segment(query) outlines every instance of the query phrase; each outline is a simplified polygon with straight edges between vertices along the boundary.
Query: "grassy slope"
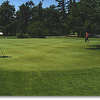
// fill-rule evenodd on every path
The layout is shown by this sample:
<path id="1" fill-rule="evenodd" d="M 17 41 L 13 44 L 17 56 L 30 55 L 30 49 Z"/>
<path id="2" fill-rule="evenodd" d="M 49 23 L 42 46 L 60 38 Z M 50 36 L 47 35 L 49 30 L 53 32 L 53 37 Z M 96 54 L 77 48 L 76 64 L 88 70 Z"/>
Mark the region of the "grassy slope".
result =
<path id="1" fill-rule="evenodd" d="M 84 40 L 80 39 L 69 39 L 63 38 L 61 39 L 58 38 L 54 39 L 4 39 L 0 40 L 0 48 L 5 51 L 6 55 L 11 56 L 11 58 L 0 58 L 0 95 L 22 95 L 20 96 L 27 95 L 43 96 L 58 95 L 75 95 L 73 96 L 80 95 L 100 95 L 100 91 L 99 93 L 100 87 L 100 49 L 96 50 L 97 49 L 93 50 L 86 49 L 89 45 L 93 45 L 100 44 L 100 39 L 91 39 L 90 43 L 84 43 Z"/>

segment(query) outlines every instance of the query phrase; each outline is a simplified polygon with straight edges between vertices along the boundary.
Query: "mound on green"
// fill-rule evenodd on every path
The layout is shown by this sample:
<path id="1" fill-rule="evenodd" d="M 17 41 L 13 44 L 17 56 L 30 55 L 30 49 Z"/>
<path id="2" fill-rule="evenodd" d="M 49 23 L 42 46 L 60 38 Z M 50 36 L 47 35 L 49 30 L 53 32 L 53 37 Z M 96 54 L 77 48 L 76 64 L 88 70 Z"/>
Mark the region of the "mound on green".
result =
<path id="1" fill-rule="evenodd" d="M 100 51 L 99 47 L 100 43 L 100 39 L 91 39 L 89 43 L 85 43 L 83 39 L 73 38 L 50 38 L 46 39 L 1 39 L 0 42 L 0 56 L 2 56 L 2 50 L 5 56 L 11 56 L 7 58 L 0 58 L 0 95 L 3 96 L 99 96 L 100 94 L 99 92 L 100 88 Z"/>

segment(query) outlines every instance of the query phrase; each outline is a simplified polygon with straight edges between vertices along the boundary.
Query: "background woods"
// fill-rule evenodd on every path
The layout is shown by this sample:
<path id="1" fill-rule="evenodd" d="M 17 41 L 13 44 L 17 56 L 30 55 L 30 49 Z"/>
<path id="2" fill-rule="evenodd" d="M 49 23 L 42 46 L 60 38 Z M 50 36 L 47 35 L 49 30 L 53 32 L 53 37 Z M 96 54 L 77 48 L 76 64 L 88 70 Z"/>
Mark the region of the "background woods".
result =
<path id="1" fill-rule="evenodd" d="M 21 5 L 20 6 L 18 10 L 15 10 L 15 8 L 13 4 L 12 6 L 8 0 L 6 1 L 4 1 L 0 6 L 0 31 L 4 32 L 5 37 L 6 36 L 10 36 L 27 37 L 45 36 L 54 36 L 52 35 L 62 36 L 64 35 L 77 33 L 79 37 L 80 36 L 83 36 L 86 31 L 87 31 L 92 34 L 100 34 L 99 31 L 100 33 L 100 1 L 98 0 L 79 0 L 81 1 L 73 0 L 56 0 L 57 4 L 58 5 L 52 5 L 48 7 L 44 8 L 43 5 L 43 1 L 40 1 L 38 5 L 35 5 L 33 1 L 32 0 L 24 3 Z"/>

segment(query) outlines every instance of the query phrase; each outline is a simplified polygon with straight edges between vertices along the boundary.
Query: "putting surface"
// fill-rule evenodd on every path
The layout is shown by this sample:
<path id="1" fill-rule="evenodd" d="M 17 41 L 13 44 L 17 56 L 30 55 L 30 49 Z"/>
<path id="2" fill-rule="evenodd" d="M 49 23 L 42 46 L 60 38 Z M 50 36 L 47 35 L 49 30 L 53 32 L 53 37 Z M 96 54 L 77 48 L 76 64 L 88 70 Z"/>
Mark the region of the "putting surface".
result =
<path id="1" fill-rule="evenodd" d="M 0 56 L 6 55 L 4 56 L 10 56 L 7 58 L 0 58 L 0 95 L 13 96 L 77 96 L 82 95 L 80 96 L 85 96 L 90 95 L 88 96 L 100 95 L 100 65 L 100 39 L 90 39 L 90 43 L 86 43 L 85 44 L 84 39 L 76 38 L 50 38 L 46 39 L 1 39 L 0 42 Z"/>

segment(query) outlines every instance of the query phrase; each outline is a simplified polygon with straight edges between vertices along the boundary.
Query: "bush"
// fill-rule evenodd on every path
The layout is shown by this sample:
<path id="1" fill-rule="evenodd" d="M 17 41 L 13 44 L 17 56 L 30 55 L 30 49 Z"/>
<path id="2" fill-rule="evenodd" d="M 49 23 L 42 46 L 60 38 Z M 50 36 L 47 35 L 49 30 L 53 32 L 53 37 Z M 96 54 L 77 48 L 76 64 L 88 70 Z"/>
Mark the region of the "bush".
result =
<path id="1" fill-rule="evenodd" d="M 30 37 L 29 34 L 18 33 L 16 34 L 17 38 L 29 38 Z"/>

